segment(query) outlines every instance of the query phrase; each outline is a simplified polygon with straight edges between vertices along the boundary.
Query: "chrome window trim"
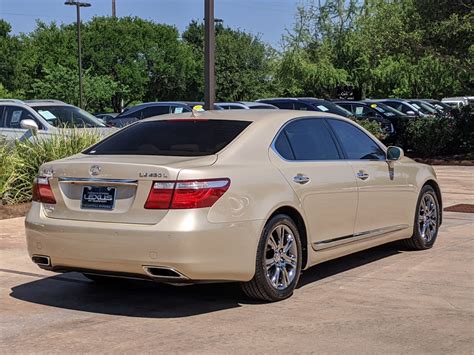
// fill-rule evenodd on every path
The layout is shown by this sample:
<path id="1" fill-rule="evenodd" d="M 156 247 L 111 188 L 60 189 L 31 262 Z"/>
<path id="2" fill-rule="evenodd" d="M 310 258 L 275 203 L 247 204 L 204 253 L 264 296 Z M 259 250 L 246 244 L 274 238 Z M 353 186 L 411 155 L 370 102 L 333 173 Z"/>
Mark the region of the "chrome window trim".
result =
<path id="1" fill-rule="evenodd" d="M 352 122 L 347 120 L 336 117 L 325 117 L 305 116 L 297 117 L 285 122 L 283 126 L 282 125 L 274 137 L 271 143 L 270 148 L 279 158 L 285 162 L 296 163 L 302 163 L 306 162 L 310 163 L 321 162 L 359 162 L 363 161 L 380 162 L 386 162 L 386 160 L 376 159 L 348 159 L 342 158 L 335 160 L 289 160 L 283 157 L 278 151 L 275 146 L 276 140 L 287 125 L 295 121 L 303 119 L 333 119 L 345 122 L 348 122 L 357 128 Z M 387 148 L 383 145 L 382 145 L 375 141 L 371 137 L 361 130 L 362 134 L 363 133 L 370 139 L 386 154 Z M 342 151 L 342 147 L 339 147 L 340 142 L 334 142 L 339 152 L 340 148 Z M 333 128 L 329 127 L 328 130 Z M 334 134 L 336 133 L 330 132 Z"/>

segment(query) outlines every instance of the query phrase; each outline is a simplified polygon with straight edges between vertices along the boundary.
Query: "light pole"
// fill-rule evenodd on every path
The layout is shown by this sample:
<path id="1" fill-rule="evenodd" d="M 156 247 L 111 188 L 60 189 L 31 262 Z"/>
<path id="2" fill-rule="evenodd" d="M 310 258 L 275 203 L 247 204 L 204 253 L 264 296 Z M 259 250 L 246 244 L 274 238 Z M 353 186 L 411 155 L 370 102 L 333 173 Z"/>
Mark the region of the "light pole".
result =
<path id="1" fill-rule="evenodd" d="M 112 17 L 115 18 L 116 18 L 116 0 L 112 0 Z"/>
<path id="2" fill-rule="evenodd" d="M 205 0 L 205 58 L 204 62 L 205 86 L 205 110 L 213 110 L 215 99 L 215 34 L 214 11 L 214 0 Z"/>
<path id="3" fill-rule="evenodd" d="M 81 30 L 80 7 L 89 7 L 92 5 L 89 3 L 77 1 L 69 0 L 65 2 L 65 5 L 69 5 L 76 6 L 77 20 L 77 35 L 78 57 L 78 64 L 79 86 L 79 107 L 82 108 L 83 106 L 83 89 L 82 66 L 82 59 L 81 36 Z"/>

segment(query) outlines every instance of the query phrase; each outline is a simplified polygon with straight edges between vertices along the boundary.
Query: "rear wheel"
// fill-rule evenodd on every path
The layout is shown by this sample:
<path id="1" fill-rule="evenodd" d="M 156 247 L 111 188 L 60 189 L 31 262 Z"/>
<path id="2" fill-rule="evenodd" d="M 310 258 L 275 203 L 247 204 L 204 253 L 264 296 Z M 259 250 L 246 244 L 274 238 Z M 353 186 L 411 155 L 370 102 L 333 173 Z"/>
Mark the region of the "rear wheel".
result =
<path id="1" fill-rule="evenodd" d="M 403 241 L 406 247 L 415 250 L 422 250 L 431 248 L 435 243 L 438 233 L 440 218 L 439 202 L 436 193 L 432 187 L 426 184 L 421 190 L 417 205 L 415 217 L 413 234 L 411 238 Z"/>
<path id="2" fill-rule="evenodd" d="M 291 296 L 298 282 L 301 271 L 302 261 L 302 250 L 300 238 L 298 230 L 292 219 L 285 215 L 280 214 L 275 216 L 268 221 L 262 233 L 258 247 L 256 261 L 256 268 L 254 277 L 250 281 L 241 284 L 244 292 L 249 298 L 266 301 L 279 301 Z"/>

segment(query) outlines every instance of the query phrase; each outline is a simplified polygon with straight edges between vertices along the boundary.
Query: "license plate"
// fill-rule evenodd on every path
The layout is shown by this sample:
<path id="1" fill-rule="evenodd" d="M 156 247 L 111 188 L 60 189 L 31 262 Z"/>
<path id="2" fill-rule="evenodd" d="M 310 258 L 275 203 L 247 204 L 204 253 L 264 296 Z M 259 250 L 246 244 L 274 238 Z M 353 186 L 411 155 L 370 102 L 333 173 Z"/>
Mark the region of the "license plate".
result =
<path id="1" fill-rule="evenodd" d="M 85 186 L 82 191 L 81 204 L 81 209 L 92 209 L 111 210 L 114 208 L 116 188 L 115 187 L 93 186 Z"/>

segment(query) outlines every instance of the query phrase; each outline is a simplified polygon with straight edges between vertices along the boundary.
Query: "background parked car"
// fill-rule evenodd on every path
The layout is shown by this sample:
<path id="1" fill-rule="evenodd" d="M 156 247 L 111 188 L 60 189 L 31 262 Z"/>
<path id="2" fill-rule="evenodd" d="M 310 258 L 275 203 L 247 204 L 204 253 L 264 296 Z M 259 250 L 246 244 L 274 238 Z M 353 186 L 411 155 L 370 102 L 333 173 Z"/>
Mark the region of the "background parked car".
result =
<path id="1" fill-rule="evenodd" d="M 446 116 L 448 117 L 452 117 L 453 116 L 456 109 L 444 102 L 438 100 L 432 99 L 419 99 L 432 105 Z"/>
<path id="2" fill-rule="evenodd" d="M 175 114 L 187 112 L 192 112 L 193 107 L 204 104 L 201 102 L 182 102 L 179 101 L 175 102 L 154 102 L 144 103 L 128 108 L 123 112 L 110 121 L 110 124 L 115 127 L 122 127 L 134 122 L 140 120 L 150 117 L 167 114 Z M 214 109 L 216 110 L 220 110 L 224 109 L 215 104 Z"/>
<path id="3" fill-rule="evenodd" d="M 372 100 L 375 102 L 380 102 L 385 104 L 409 116 L 416 117 L 423 117 L 426 115 L 418 109 L 413 105 L 408 102 L 408 101 L 400 99 L 380 99 L 378 100 Z"/>
<path id="4" fill-rule="evenodd" d="M 376 109 L 377 105 L 375 103 L 373 108 L 370 103 L 356 101 L 342 100 L 334 100 L 332 102 L 352 113 L 356 119 L 366 119 L 370 121 L 375 121 L 379 123 L 389 136 L 389 138 L 395 134 L 395 130 L 393 125 L 390 119 L 386 115 L 386 111 L 382 109 Z"/>
<path id="5" fill-rule="evenodd" d="M 407 100 L 408 102 L 420 111 L 427 116 L 441 117 L 445 114 L 441 112 L 437 109 L 433 105 L 422 100 L 416 99 L 410 99 L 412 100 Z"/>
<path id="6" fill-rule="evenodd" d="M 120 113 L 95 113 L 94 116 L 100 120 L 98 121 L 100 121 L 107 126 L 109 126 L 109 122 L 116 117 Z"/>
<path id="7" fill-rule="evenodd" d="M 339 115 L 345 117 L 349 118 L 353 117 L 352 113 L 341 107 L 329 101 L 321 99 L 311 98 L 271 98 L 267 99 L 260 99 L 256 101 L 273 105 L 280 109 L 299 110 L 310 111 L 327 112 Z"/>
<path id="8" fill-rule="evenodd" d="M 0 99 L 0 134 L 9 140 L 21 138 L 29 131 L 35 131 L 40 135 L 45 136 L 55 134 L 61 129 L 76 128 L 98 129 L 100 133 L 105 135 L 111 132 L 105 125 L 92 115 L 85 111 L 79 108 L 57 100 L 30 100 L 24 101 L 12 99 Z"/>
<path id="9" fill-rule="evenodd" d="M 234 109 L 241 110 L 246 110 L 250 108 L 246 105 L 241 103 L 225 102 L 219 102 L 221 103 L 216 103 L 216 107 L 217 106 L 225 110 L 236 110 Z"/>
<path id="10" fill-rule="evenodd" d="M 462 109 L 464 106 L 468 106 L 469 104 L 469 100 L 465 97 L 447 97 L 449 98 L 444 98 L 441 100 L 442 102 L 447 104 L 454 108 L 458 109 Z"/>
<path id="11" fill-rule="evenodd" d="M 277 109 L 279 108 L 275 106 L 267 103 L 259 102 L 240 101 L 239 103 L 246 105 L 249 109 Z"/>

